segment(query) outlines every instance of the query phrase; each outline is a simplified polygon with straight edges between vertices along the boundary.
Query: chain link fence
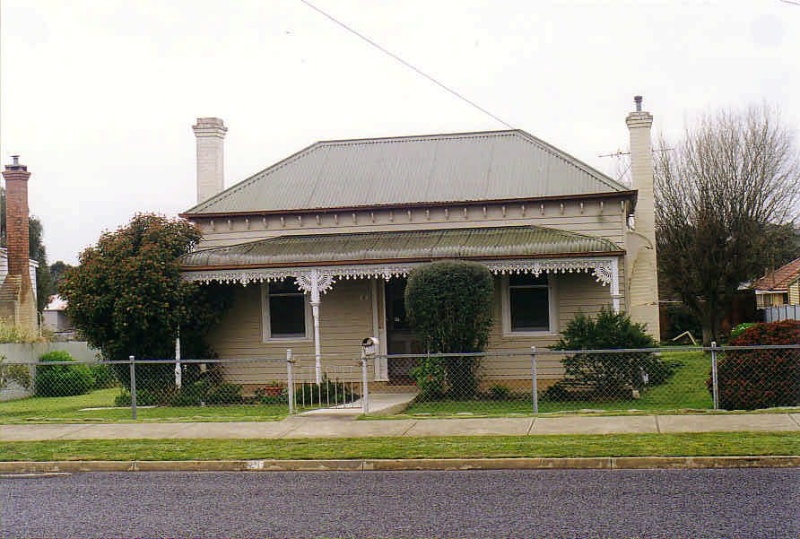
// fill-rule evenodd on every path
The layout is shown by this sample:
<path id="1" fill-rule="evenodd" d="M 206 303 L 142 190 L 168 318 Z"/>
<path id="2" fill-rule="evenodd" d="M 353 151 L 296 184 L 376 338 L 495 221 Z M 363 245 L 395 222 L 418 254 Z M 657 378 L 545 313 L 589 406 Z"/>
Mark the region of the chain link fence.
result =
<path id="1" fill-rule="evenodd" d="M 512 415 L 578 411 L 620 411 L 731 410 L 800 406 L 800 345 L 778 346 L 559 351 L 547 349 L 532 349 L 502 353 L 380 356 L 367 359 L 338 356 L 293 356 L 289 350 L 286 358 L 203 360 L 137 360 L 95 363 L 57 361 L 26 363 L 0 362 L 0 421 L 47 421 L 121 419 L 208 420 L 259 420 L 282 417 L 314 408 L 356 408 L 368 414 L 370 395 L 399 393 L 415 395 L 404 414 L 421 417 L 429 416 Z"/>
<path id="2" fill-rule="evenodd" d="M 387 360 L 416 361 L 405 381 L 387 382 L 381 391 L 417 389 L 419 394 L 408 412 L 412 414 L 445 415 L 544 413 L 578 411 L 608 411 L 749 410 L 761 408 L 800 406 L 800 345 L 789 346 L 661 348 L 650 349 L 565 351 L 533 348 L 528 352 L 497 354 L 390 356 Z"/>

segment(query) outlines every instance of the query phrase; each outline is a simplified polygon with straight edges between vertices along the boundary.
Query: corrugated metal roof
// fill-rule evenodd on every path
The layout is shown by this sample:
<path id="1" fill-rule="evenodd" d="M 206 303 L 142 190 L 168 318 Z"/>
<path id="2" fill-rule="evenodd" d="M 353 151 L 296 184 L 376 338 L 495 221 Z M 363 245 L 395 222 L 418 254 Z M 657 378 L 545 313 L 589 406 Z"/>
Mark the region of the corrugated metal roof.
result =
<path id="1" fill-rule="evenodd" d="M 626 192 L 628 188 L 571 156 L 521 130 L 319 142 L 260 172 L 187 211 L 184 215 L 249 213 L 458 202 L 472 202 Z"/>
<path id="2" fill-rule="evenodd" d="M 272 266 L 350 263 L 362 264 L 390 260 L 395 262 L 446 259 L 470 259 L 523 258 L 618 253 L 623 251 L 610 240 L 536 226 L 514 226 L 508 227 L 338 234 L 288 235 L 232 246 L 208 249 L 186 254 L 180 263 L 184 269 L 203 268 L 268 267 Z"/>

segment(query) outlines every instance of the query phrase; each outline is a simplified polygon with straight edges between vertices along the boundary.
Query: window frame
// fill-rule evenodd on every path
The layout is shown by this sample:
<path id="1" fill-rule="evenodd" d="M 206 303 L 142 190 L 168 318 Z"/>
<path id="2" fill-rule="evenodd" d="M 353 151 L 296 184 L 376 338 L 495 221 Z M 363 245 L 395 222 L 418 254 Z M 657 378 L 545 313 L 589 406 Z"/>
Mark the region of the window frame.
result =
<path id="1" fill-rule="evenodd" d="M 276 283 L 262 283 L 261 288 L 262 336 L 262 341 L 266 343 L 275 342 L 308 342 L 312 340 L 313 332 L 312 330 L 313 326 L 312 313 L 307 294 L 297 288 L 297 294 L 302 296 L 304 308 L 304 334 L 280 336 L 272 336 L 271 331 L 270 292 L 270 284 Z M 285 283 L 294 281 L 294 278 L 288 278 L 278 282 Z"/>
<path id="2" fill-rule="evenodd" d="M 513 330 L 511 316 L 511 296 L 510 275 L 501 275 L 501 306 L 502 332 L 505 337 L 534 336 L 551 336 L 558 333 L 558 328 L 557 317 L 558 313 L 557 304 L 556 281 L 553 274 L 545 273 L 547 280 L 548 321 L 549 325 L 548 329 L 534 330 Z"/>

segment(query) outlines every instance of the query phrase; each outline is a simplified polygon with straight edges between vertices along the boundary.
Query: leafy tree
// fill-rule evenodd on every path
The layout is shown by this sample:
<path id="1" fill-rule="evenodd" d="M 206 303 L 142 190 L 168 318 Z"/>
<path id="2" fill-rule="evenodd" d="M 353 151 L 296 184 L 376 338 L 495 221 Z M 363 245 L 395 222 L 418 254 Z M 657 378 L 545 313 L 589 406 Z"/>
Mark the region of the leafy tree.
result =
<path id="1" fill-rule="evenodd" d="M 796 226 L 791 223 L 779 225 L 770 225 L 769 236 L 774 239 L 774 243 L 767 255 L 770 259 L 763 261 L 762 273 L 766 267 L 770 270 L 776 269 L 800 257 L 800 224 L 800 219 Z M 800 213 L 799 208 L 797 213 Z"/>
<path id="2" fill-rule="evenodd" d="M 707 345 L 720 338 L 720 323 L 731 307 L 734 295 L 741 284 L 763 274 L 764 267 L 790 256 L 785 250 L 792 220 L 797 218 L 797 206 L 800 189 L 800 163 L 792 132 L 781 123 L 776 112 L 765 106 L 740 112 L 725 111 L 703 117 L 696 126 L 687 130 L 673 151 L 655 152 L 656 212 L 658 260 L 661 282 L 700 319 L 703 330 L 703 343 Z"/>
<path id="3" fill-rule="evenodd" d="M 60 260 L 50 265 L 49 270 L 51 280 L 52 284 L 53 293 L 59 293 L 59 286 L 63 276 L 66 271 L 72 266 Z"/>
<path id="4" fill-rule="evenodd" d="M 78 329 L 90 345 L 100 349 L 105 360 L 125 360 L 132 355 L 141 359 L 161 359 L 173 357 L 175 339 L 180 331 L 183 357 L 208 358 L 211 353 L 203 339 L 206 333 L 221 317 L 227 307 L 229 294 L 219 285 L 203 286 L 180 279 L 179 257 L 193 248 L 200 239 L 200 231 L 188 221 L 151 214 L 137 214 L 128 224 L 114 232 L 105 232 L 94 247 L 89 247 L 80 254 L 78 266 L 65 270 L 59 290 L 68 303 L 67 312 Z M 151 390 L 171 386 L 173 366 L 153 365 L 141 370 L 144 384 Z M 129 369 L 117 368 L 117 375 L 124 384 L 129 385 Z"/>
<path id="5" fill-rule="evenodd" d="M 493 298 L 493 280 L 488 268 L 476 263 L 461 261 L 445 261 L 427 264 L 414 269 L 409 276 L 405 294 L 405 304 L 410 323 L 415 332 L 431 353 L 479 352 L 485 350 L 493 322 L 492 312 Z M 444 365 L 450 394 L 457 398 L 473 396 L 477 390 L 477 360 L 473 357 L 446 358 Z M 442 373 L 440 367 L 428 361 L 429 371 Z M 429 379 L 427 372 L 417 374 Z"/>
<path id="6" fill-rule="evenodd" d="M 37 217 L 29 217 L 29 250 L 30 258 L 37 261 L 38 265 L 36 269 L 37 309 L 41 314 L 49 302 L 50 296 L 55 292 L 48 265 L 46 250 L 43 240 L 43 226 Z"/>

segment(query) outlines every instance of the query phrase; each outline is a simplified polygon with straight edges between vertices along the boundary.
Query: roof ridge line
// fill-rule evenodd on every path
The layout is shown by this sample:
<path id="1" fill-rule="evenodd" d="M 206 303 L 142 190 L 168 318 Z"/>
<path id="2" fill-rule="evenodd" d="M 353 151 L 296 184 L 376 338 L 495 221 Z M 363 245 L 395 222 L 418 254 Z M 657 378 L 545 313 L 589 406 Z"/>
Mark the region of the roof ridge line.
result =
<path id="1" fill-rule="evenodd" d="M 524 133 L 522 129 L 506 129 L 504 130 L 494 130 L 440 133 L 435 133 L 412 135 L 407 135 L 376 137 L 372 137 L 349 139 L 333 139 L 319 140 L 314 144 L 325 145 L 344 145 L 364 143 L 373 143 L 396 142 L 426 140 L 434 140 L 448 138 L 466 138 L 479 136 L 496 135 L 506 135 L 519 132 Z"/>

